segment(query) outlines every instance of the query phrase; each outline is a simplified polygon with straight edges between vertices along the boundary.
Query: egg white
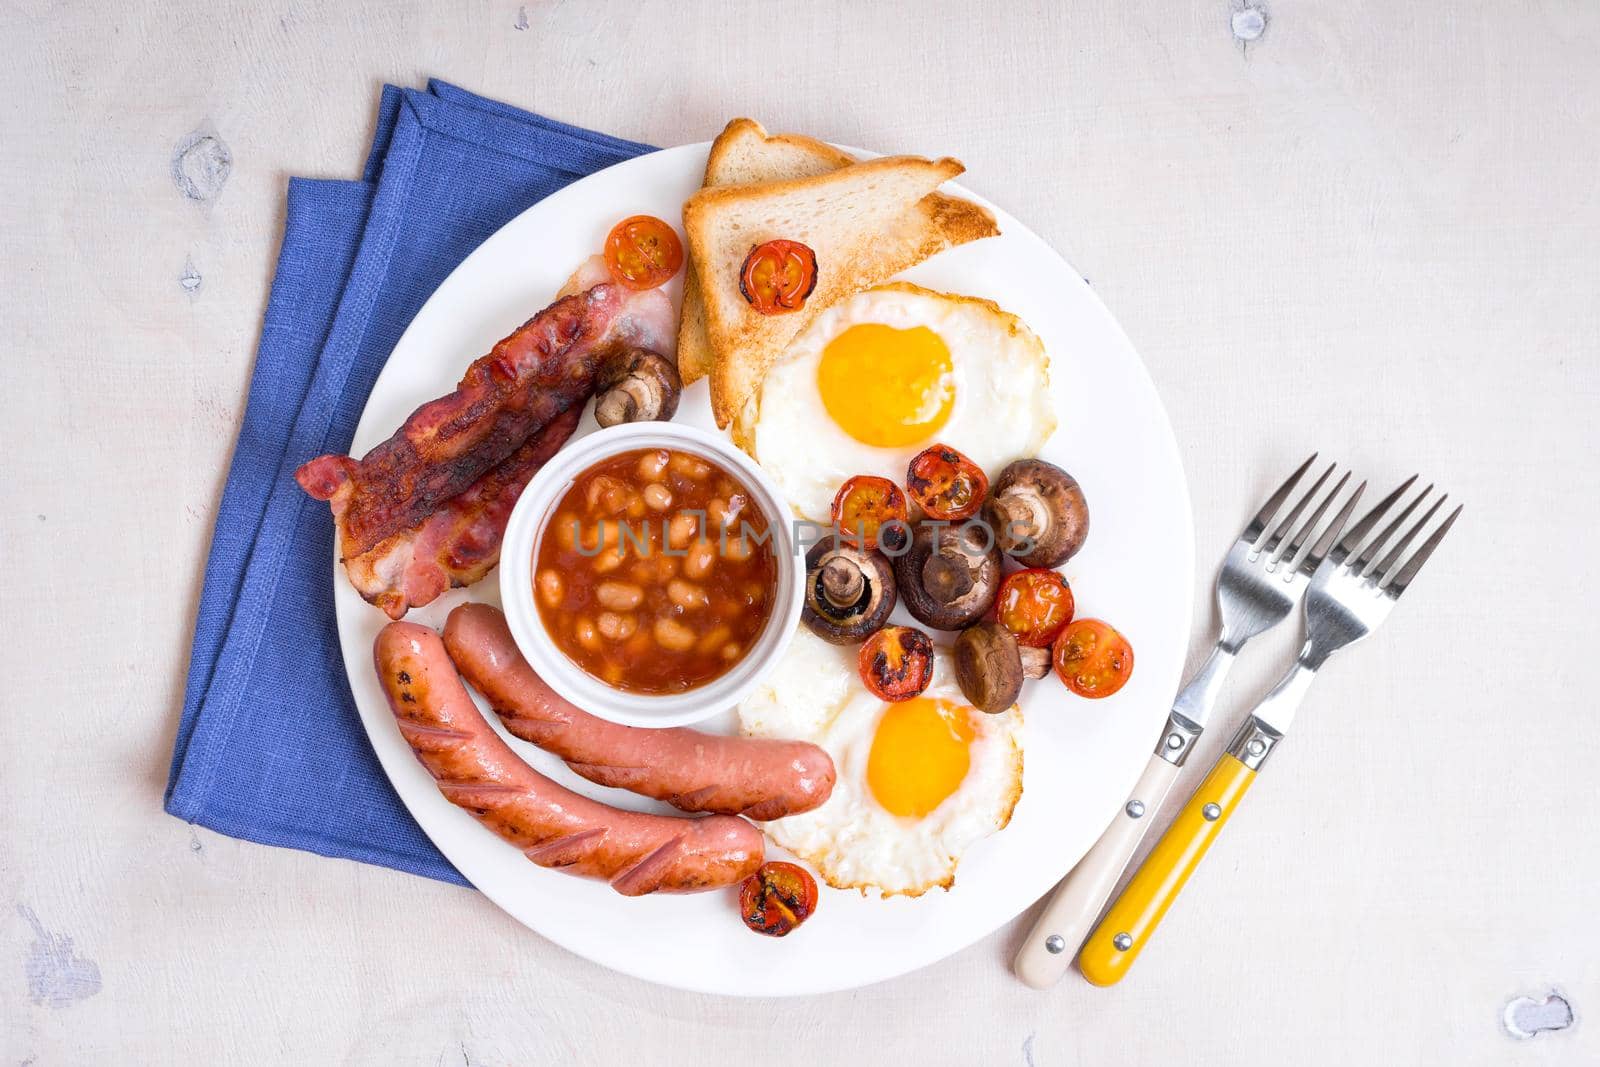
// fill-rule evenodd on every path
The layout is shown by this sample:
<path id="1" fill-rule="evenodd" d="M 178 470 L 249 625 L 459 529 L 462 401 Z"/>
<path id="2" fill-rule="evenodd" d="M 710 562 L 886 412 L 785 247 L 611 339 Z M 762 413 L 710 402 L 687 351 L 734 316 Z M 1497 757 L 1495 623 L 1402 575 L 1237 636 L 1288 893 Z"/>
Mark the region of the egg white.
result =
<path id="1" fill-rule="evenodd" d="M 908 461 L 925 447 L 938 442 L 960 450 L 992 476 L 1012 460 L 1038 454 L 1056 426 L 1048 385 L 1048 360 L 1041 342 L 1020 320 L 987 300 L 935 292 L 907 283 L 891 283 L 847 297 L 821 314 L 787 349 L 741 415 L 733 434 L 784 491 L 799 517 L 824 524 L 839 486 L 852 475 L 876 473 L 903 485 Z M 828 341 L 853 326 L 872 322 L 903 330 L 923 325 L 938 334 L 950 351 L 956 393 L 948 422 L 927 439 L 903 448 L 877 448 L 850 437 L 829 415 L 817 384 L 818 368 Z"/>
<path id="2" fill-rule="evenodd" d="M 959 787 L 936 808 L 921 818 L 895 815 L 877 803 L 867 781 L 868 754 L 879 722 L 888 706 L 864 689 L 855 672 L 856 648 L 832 646 L 801 627 L 787 655 L 737 711 L 746 735 L 809 740 L 824 748 L 834 760 L 838 776 L 831 798 L 816 810 L 760 824 L 774 842 L 812 865 L 830 887 L 878 890 L 880 896 L 918 896 L 932 888 L 950 888 L 963 854 L 976 842 L 1006 827 L 1022 791 L 1022 714 L 1017 706 L 997 716 L 971 712 L 975 735 L 969 749 L 970 767 Z M 947 650 L 936 655 L 934 679 L 924 695 L 964 705 Z"/>

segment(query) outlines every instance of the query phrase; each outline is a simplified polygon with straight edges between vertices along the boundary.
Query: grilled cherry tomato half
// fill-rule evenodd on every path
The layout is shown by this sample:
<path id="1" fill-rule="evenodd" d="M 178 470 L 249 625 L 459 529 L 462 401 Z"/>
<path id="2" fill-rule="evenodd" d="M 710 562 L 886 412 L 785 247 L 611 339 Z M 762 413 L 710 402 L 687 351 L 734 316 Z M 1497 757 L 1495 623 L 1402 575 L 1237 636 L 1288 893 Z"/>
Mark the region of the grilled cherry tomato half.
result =
<path id="1" fill-rule="evenodd" d="M 613 280 L 627 288 L 637 290 L 653 289 L 663 284 L 677 273 L 683 262 L 683 248 L 676 231 L 666 222 L 653 216 L 637 215 L 622 220 L 612 229 L 605 242 L 604 259 L 608 272 Z"/>
<path id="2" fill-rule="evenodd" d="M 741 916 L 746 925 L 755 932 L 776 937 L 785 936 L 804 922 L 815 911 L 819 889 L 809 872 L 795 864 L 778 861 L 764 862 L 755 873 L 743 882 L 740 891 Z"/>
<path id="3" fill-rule="evenodd" d="M 1006 577 L 1001 584 L 993 610 L 993 617 L 1016 636 L 1019 644 L 1027 647 L 1048 648 L 1071 620 L 1076 609 L 1069 582 L 1055 570 L 1036 568 L 1019 571 Z"/>
<path id="4" fill-rule="evenodd" d="M 936 444 L 916 455 L 908 466 L 907 493 L 931 519 L 947 521 L 964 520 L 977 513 L 983 504 L 988 491 L 988 479 L 981 469 L 965 455 L 947 446 Z"/>
<path id="5" fill-rule="evenodd" d="M 858 671 L 866 688 L 880 699 L 890 702 L 904 701 L 920 695 L 932 681 L 934 648 L 930 635 L 916 628 L 892 625 L 881 628 L 867 639 L 858 653 Z"/>
<path id="6" fill-rule="evenodd" d="M 905 546 L 908 536 L 908 510 L 905 495 L 895 483 L 884 477 L 859 475 L 846 479 L 832 502 L 831 517 L 844 539 L 868 550 L 878 549 L 882 536 L 888 547 L 896 549 Z M 891 521 L 901 524 L 883 532 L 883 526 Z"/>
<path id="7" fill-rule="evenodd" d="M 778 239 L 753 247 L 746 259 L 740 272 L 740 290 L 745 299 L 760 313 L 769 315 L 786 313 L 801 308 L 814 289 L 817 281 L 817 266 L 815 254 L 809 246 L 797 241 Z"/>
<path id="8" fill-rule="evenodd" d="M 1053 647 L 1053 659 L 1055 670 L 1070 690 L 1088 699 L 1108 697 L 1121 689 L 1131 675 L 1134 664 L 1133 651 L 1128 641 L 1112 627 L 1101 620 L 1085 618 L 1072 621 L 1058 636 Z"/>

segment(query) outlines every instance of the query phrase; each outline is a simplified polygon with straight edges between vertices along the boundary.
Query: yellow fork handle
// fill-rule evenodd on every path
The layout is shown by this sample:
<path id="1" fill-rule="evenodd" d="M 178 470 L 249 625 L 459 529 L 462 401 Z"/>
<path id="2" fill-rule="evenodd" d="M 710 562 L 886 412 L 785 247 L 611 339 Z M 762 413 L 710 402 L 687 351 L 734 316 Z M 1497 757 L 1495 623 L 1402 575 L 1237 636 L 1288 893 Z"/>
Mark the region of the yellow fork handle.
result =
<path id="1" fill-rule="evenodd" d="M 1082 947 L 1077 963 L 1086 980 L 1098 986 L 1113 985 L 1125 976 L 1258 773 L 1230 753 L 1225 753 L 1200 785 Z"/>

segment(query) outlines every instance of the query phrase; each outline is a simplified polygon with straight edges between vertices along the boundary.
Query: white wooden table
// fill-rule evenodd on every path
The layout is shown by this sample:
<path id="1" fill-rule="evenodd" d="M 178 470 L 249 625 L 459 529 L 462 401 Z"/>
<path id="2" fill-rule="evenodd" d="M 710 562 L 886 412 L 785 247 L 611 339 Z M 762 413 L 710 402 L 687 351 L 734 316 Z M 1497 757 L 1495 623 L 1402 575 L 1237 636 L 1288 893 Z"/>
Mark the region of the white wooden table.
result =
<path id="1" fill-rule="evenodd" d="M 10 100 L 0 119 L 0 391 L 8 632 L 0 729 L 0 1063 L 791 1063 L 1580 1064 L 1600 1063 L 1600 827 L 1596 527 L 1600 494 L 1600 8 L 1587 0 L 1437 4 L 1269 0 L 1264 17 L 1235 0 L 1076 4 L 474 3 L 148 0 L 128 5 L 6 0 L 0 10 Z M 709 138 L 735 113 L 845 143 L 962 157 L 970 185 L 1025 219 L 1085 273 L 1136 342 L 1168 404 L 1191 482 L 1202 574 L 1290 461 L 1321 447 L 1384 482 L 1420 469 L 1468 504 L 1463 520 L 1381 636 L 1326 671 L 1295 734 L 1127 983 L 1102 992 L 1073 977 L 1046 995 L 1021 987 L 1008 971 L 1021 923 L 922 973 L 853 993 L 788 1002 L 742 1002 L 675 993 L 606 972 L 531 935 L 474 893 L 370 867 L 237 842 L 172 820 L 160 808 L 203 561 L 251 366 L 290 175 L 354 176 L 364 155 L 381 81 L 420 85 L 429 74 L 557 117 L 659 145 Z M 193 131 L 214 132 L 232 151 L 233 173 L 209 206 L 181 196 L 169 168 L 175 146 Z M 1501 1022 L 1508 1001 L 1555 991 L 1576 1009 L 1574 1025 L 1518 1042 Z M 1277 664 L 1259 653 L 1242 664 L 1224 714 L 1260 691 Z M 1230 730 L 1218 729 L 1188 770 L 1201 773 Z M 1197 588 L 1196 633 L 1210 623 L 1209 596 Z"/>

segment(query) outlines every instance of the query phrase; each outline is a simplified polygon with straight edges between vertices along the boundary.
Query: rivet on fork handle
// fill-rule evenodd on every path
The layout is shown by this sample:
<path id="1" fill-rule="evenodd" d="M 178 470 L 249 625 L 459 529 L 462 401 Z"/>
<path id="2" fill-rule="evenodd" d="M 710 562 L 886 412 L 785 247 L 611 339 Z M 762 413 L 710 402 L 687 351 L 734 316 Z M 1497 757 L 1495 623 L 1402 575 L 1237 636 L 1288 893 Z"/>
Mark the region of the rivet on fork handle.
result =
<path id="1" fill-rule="evenodd" d="M 1283 736 L 1252 715 L 1245 721 L 1228 746 L 1227 752 L 1253 771 L 1259 771 L 1277 744 Z"/>
<path id="2" fill-rule="evenodd" d="M 1192 750 L 1202 731 L 1202 727 L 1174 710 L 1169 716 L 1162 740 L 1156 749 L 1156 753 L 1175 766 L 1181 767 Z"/>

